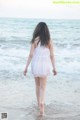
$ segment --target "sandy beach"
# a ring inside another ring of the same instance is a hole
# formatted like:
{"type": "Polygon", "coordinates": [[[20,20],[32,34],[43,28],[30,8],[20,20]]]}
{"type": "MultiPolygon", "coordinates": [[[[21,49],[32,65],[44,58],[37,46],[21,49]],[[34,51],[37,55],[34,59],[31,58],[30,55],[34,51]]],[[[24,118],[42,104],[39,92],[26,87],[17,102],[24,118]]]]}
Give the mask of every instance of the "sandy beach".
{"type": "Polygon", "coordinates": [[[26,120],[26,119],[31,120],[80,120],[80,110],[73,108],[75,107],[68,106],[58,105],[57,103],[55,104],[50,104],[45,106],[46,111],[45,109],[45,111],[46,113],[44,117],[38,116],[38,111],[36,105],[33,105],[26,108],[20,108],[8,107],[4,107],[0,108],[0,112],[7,112],[8,118],[8,120],[23,120],[21,119],[26,120]]]}
{"type": "Polygon", "coordinates": [[[21,80],[18,84],[18,81],[11,81],[14,83],[4,84],[4,82],[0,82],[0,113],[7,113],[8,119],[9,120],[27,120],[25,119],[32,120],[67,120],[80,120],[80,90],[79,85],[80,87],[80,82],[78,81],[69,81],[53,80],[52,83],[48,80],[47,82],[46,97],[45,112],[45,116],[43,117],[38,116],[38,111],[39,113],[37,106],[35,96],[35,91],[34,87],[32,88],[29,87],[27,92],[27,86],[26,86],[28,83],[25,79],[23,83],[21,80]],[[50,85],[51,84],[53,84],[51,88],[50,85]]]}

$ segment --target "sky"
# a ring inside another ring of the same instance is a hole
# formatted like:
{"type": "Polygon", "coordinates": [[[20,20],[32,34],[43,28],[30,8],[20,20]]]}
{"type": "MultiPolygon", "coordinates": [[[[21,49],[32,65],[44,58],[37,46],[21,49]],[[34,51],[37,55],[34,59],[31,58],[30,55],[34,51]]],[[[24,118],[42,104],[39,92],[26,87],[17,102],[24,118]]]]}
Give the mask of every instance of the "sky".
{"type": "Polygon", "coordinates": [[[0,0],[0,17],[14,17],[29,18],[39,18],[54,19],[80,19],[80,4],[74,4],[76,5],[72,4],[71,5],[69,4],[53,4],[53,0],[0,0]]]}

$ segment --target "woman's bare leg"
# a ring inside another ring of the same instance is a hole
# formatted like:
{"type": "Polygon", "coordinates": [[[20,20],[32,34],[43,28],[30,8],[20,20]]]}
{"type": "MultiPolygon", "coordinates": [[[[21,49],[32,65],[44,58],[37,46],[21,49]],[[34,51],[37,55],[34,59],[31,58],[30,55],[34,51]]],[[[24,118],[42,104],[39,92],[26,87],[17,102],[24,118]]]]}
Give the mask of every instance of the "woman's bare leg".
{"type": "Polygon", "coordinates": [[[37,99],[38,107],[40,106],[40,79],[37,77],[35,77],[35,81],[36,89],[36,95],[37,99]]]}
{"type": "Polygon", "coordinates": [[[44,105],[45,101],[46,89],[46,83],[47,77],[43,77],[45,78],[40,78],[40,113],[43,114],[44,114],[44,105]]]}

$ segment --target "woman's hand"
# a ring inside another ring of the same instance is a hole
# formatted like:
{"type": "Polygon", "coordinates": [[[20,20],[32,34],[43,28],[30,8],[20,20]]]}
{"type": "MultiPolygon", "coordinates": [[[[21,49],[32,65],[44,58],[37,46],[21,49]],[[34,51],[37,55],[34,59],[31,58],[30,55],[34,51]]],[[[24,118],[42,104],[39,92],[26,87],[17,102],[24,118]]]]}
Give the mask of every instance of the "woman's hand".
{"type": "Polygon", "coordinates": [[[27,71],[26,67],[25,70],[23,72],[24,76],[26,76],[27,71]]]}
{"type": "Polygon", "coordinates": [[[57,71],[54,69],[53,71],[54,75],[57,75],[57,71]]]}

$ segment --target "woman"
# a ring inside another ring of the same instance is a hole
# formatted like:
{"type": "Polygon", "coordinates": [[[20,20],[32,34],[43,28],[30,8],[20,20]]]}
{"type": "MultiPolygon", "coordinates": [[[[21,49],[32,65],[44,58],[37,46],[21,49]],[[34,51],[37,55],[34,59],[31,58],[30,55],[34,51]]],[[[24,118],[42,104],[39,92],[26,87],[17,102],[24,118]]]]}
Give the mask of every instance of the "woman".
{"type": "Polygon", "coordinates": [[[57,74],[55,66],[54,53],[53,44],[50,38],[50,34],[47,24],[43,22],[40,22],[36,27],[33,33],[33,37],[31,41],[31,47],[29,55],[26,66],[24,70],[24,74],[25,76],[28,69],[28,67],[32,59],[31,68],[32,73],[34,76],[36,87],[36,94],[39,110],[40,108],[40,115],[44,115],[44,108],[45,98],[46,88],[46,84],[47,78],[50,73],[50,63],[52,63],[53,71],[54,75],[56,75],[57,74]]]}

